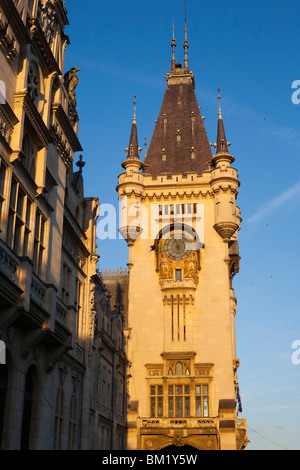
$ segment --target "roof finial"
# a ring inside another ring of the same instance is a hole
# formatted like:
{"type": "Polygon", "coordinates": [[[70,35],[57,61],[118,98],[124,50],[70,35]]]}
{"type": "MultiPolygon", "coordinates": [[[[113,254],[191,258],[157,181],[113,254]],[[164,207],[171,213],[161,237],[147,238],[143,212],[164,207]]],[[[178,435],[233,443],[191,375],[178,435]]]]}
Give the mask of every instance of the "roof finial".
{"type": "Polygon", "coordinates": [[[221,98],[222,100],[220,93],[221,91],[219,87],[218,92],[219,108],[219,119],[222,119],[221,106],[221,98]]]}
{"type": "Polygon", "coordinates": [[[147,137],[145,137],[145,144],[144,142],[145,150],[145,160],[147,156],[147,137]]]}
{"type": "Polygon", "coordinates": [[[185,35],[184,46],[183,46],[185,51],[185,55],[184,66],[187,70],[188,67],[188,50],[189,46],[187,38],[187,27],[186,10],[186,0],[185,1],[185,35]]]}
{"type": "Polygon", "coordinates": [[[136,98],[136,94],[134,94],[134,103],[133,101],[134,106],[134,110],[133,123],[136,124],[136,102],[137,104],[136,98]]]}
{"type": "Polygon", "coordinates": [[[221,110],[221,102],[220,87],[218,90],[219,109],[218,124],[217,139],[217,143],[215,144],[214,145],[216,149],[216,154],[221,154],[228,153],[228,148],[230,144],[230,143],[227,142],[225,132],[223,120],[221,110]]]}
{"type": "Polygon", "coordinates": [[[172,25],[173,35],[171,43],[172,51],[172,57],[171,66],[172,70],[175,69],[176,64],[175,55],[175,49],[177,45],[177,44],[174,33],[174,17],[172,20],[172,25]]]}
{"type": "Polygon", "coordinates": [[[76,162],[76,166],[79,168],[79,172],[81,175],[82,171],[82,170],[86,163],[83,160],[83,156],[81,155],[80,154],[79,161],[76,162]]]}

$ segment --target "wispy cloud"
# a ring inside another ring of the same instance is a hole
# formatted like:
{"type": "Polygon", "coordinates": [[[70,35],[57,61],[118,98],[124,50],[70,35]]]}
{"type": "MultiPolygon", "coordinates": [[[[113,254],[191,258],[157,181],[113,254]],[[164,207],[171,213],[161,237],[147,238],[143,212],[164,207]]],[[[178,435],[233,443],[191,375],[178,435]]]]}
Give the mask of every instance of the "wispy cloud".
{"type": "Polygon", "coordinates": [[[282,192],[277,196],[272,199],[260,207],[254,214],[244,221],[245,224],[254,224],[259,222],[267,216],[269,216],[275,213],[289,202],[296,197],[300,195],[300,181],[295,184],[282,192]]]}
{"type": "MultiPolygon", "coordinates": [[[[287,125],[282,122],[276,122],[273,117],[269,112],[263,113],[256,110],[251,107],[237,101],[231,96],[224,95],[222,98],[222,109],[223,117],[227,116],[232,119],[242,121],[244,124],[244,128],[247,128],[246,123],[250,124],[249,128],[252,134],[255,126],[256,128],[256,133],[264,136],[264,138],[274,138],[284,142],[292,148],[297,150],[300,146],[300,133],[299,129],[287,125]]],[[[213,106],[217,107],[217,93],[209,89],[201,87],[197,92],[197,94],[200,103],[204,103],[208,106],[213,106]]]]}

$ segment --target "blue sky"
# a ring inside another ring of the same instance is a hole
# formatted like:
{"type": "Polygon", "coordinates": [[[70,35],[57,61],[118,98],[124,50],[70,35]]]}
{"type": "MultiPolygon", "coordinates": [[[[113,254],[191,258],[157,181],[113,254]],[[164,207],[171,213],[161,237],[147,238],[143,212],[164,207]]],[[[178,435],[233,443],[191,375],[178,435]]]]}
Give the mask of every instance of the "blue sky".
{"type": "MultiPolygon", "coordinates": [[[[299,234],[300,188],[300,105],[292,104],[292,83],[300,78],[299,51],[300,47],[299,22],[299,2],[295,0],[187,0],[187,13],[189,49],[189,67],[195,74],[197,96],[210,142],[216,141],[218,107],[217,90],[221,87],[223,115],[227,138],[232,144],[230,150],[235,156],[241,184],[238,202],[243,216],[242,229],[239,234],[241,259],[240,272],[233,281],[238,302],[236,322],[238,356],[241,362],[238,374],[243,407],[241,418],[247,418],[250,443],[247,450],[300,449],[300,366],[292,363],[292,343],[300,338],[299,234]]],[[[81,67],[77,96],[80,125],[79,135],[84,151],[85,196],[99,196],[101,203],[118,205],[116,187],[130,134],[133,110],[133,94],[137,93],[137,117],[140,147],[146,138],[150,142],[165,90],[165,75],[170,70],[172,23],[174,17],[177,45],[176,60],[183,63],[184,17],[184,0],[159,0],[143,1],[133,0],[106,2],[99,0],[67,0],[70,25],[67,29],[71,42],[67,50],[65,71],[74,66],[81,67]]],[[[124,240],[99,241],[100,269],[126,267],[127,249],[124,240]]]]}

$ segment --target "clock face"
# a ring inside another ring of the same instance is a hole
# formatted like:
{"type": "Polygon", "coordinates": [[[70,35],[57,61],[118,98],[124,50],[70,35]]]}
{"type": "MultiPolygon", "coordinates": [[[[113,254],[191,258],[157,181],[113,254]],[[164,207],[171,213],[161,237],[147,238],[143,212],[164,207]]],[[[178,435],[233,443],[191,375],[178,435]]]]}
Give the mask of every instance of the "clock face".
{"type": "Polygon", "coordinates": [[[170,259],[175,260],[177,261],[182,260],[188,257],[191,251],[192,250],[188,249],[189,244],[189,240],[187,238],[183,237],[179,238],[175,238],[174,236],[170,236],[166,241],[164,245],[164,250],[166,254],[170,259]]]}

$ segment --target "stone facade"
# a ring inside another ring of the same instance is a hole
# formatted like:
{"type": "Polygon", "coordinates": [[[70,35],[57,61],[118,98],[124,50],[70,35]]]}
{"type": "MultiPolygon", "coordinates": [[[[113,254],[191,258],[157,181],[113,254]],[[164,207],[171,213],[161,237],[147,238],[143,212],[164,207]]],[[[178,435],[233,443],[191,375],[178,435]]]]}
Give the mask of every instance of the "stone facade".
{"type": "Polygon", "coordinates": [[[246,420],[238,418],[237,408],[238,370],[239,361],[236,356],[235,339],[236,300],[232,281],[239,268],[238,234],[241,220],[236,201],[239,185],[237,170],[231,166],[235,159],[229,152],[220,107],[217,133],[216,154],[212,153],[194,91],[195,83],[194,75],[188,68],[186,38],[184,67],[174,61],[176,40],[172,39],[173,54],[171,71],[167,75],[167,88],[145,161],[141,161],[137,133],[136,102],[127,157],[122,163],[124,171],[119,177],[117,190],[121,205],[121,233],[129,245],[129,276],[128,317],[126,332],[128,361],[128,449],[159,450],[171,445],[179,447],[186,445],[202,450],[242,450],[247,444],[246,420]]]}
{"type": "Polygon", "coordinates": [[[61,0],[0,0],[0,74],[2,97],[0,108],[0,340],[5,343],[6,365],[0,365],[0,449],[122,449],[125,444],[126,361],[122,331],[123,314],[119,306],[111,308],[110,296],[96,268],[99,257],[96,252],[96,225],[99,208],[99,198],[85,198],[84,193],[83,170],[85,164],[81,156],[75,158],[75,154],[82,151],[78,136],[79,119],[76,108],[76,89],[80,69],[74,68],[64,74],[64,58],[69,39],[65,31],[68,21],[65,2],[61,0]]]}

